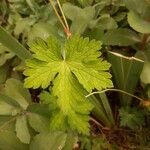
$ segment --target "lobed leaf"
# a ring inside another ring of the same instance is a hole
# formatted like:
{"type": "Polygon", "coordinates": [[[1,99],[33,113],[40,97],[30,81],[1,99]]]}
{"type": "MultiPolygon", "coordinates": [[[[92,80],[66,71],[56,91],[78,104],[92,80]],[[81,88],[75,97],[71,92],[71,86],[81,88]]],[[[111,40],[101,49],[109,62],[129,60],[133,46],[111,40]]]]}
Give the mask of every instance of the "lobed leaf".
{"type": "Polygon", "coordinates": [[[52,81],[53,85],[52,91],[52,95],[57,98],[55,103],[52,102],[52,97],[45,93],[42,97],[48,100],[43,100],[47,103],[49,102],[53,111],[52,112],[51,122],[50,124],[51,130],[66,130],[69,128],[76,130],[80,133],[87,134],[89,133],[89,123],[88,125],[89,118],[88,114],[89,114],[93,107],[89,100],[85,98],[86,94],[96,88],[100,90],[104,89],[108,87],[112,87],[111,76],[107,71],[110,66],[110,64],[98,57],[102,54],[98,51],[101,47],[101,43],[94,40],[91,41],[87,38],[83,38],[76,35],[67,40],[63,46],[56,38],[51,36],[46,40],[39,39],[29,46],[31,50],[34,54],[33,55],[34,58],[27,61],[27,68],[24,73],[27,77],[25,80],[25,86],[28,88],[37,88],[41,86],[43,88],[47,88],[52,81]]]}

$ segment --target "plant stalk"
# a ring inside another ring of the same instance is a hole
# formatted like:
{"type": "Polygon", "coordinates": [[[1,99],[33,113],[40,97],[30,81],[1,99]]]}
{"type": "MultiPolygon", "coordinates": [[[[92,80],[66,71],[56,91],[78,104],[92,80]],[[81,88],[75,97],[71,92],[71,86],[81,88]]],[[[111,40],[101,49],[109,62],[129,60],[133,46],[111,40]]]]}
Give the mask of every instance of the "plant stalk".
{"type": "Polygon", "coordinates": [[[95,92],[93,92],[87,95],[86,98],[91,96],[95,94],[100,94],[105,92],[112,91],[119,92],[130,96],[135,98],[140,101],[144,101],[144,100],[134,95],[119,89],[108,89],[104,90],[95,92]]]}
{"type": "Polygon", "coordinates": [[[64,29],[65,34],[66,33],[68,39],[71,35],[71,34],[68,23],[67,22],[66,18],[63,11],[60,3],[59,0],[56,0],[58,5],[63,18],[63,19],[62,21],[61,17],[58,12],[54,4],[53,5],[53,0],[49,0],[55,12],[55,13],[59,20],[64,29]]]}

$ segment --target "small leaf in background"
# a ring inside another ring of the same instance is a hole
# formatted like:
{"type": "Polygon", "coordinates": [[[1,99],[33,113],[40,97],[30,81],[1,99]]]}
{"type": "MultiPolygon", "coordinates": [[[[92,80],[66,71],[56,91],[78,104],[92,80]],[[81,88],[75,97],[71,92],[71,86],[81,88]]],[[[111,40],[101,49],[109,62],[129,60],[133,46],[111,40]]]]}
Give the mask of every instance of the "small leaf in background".
{"type": "Polygon", "coordinates": [[[90,21],[92,21],[93,20],[95,15],[95,11],[94,7],[91,7],[91,6],[83,8],[83,9],[77,6],[75,6],[69,3],[67,3],[63,5],[63,10],[66,16],[66,17],[72,21],[71,28],[72,33],[76,33],[79,34],[83,33],[90,23],[90,21]]]}
{"type": "Polygon", "coordinates": [[[124,20],[127,14],[126,12],[120,12],[118,13],[113,17],[115,21],[119,22],[123,20],[123,18],[124,20]]]}
{"type": "Polygon", "coordinates": [[[0,84],[3,84],[6,80],[9,73],[9,68],[8,64],[4,64],[6,65],[0,66],[0,84]]]}
{"type": "Polygon", "coordinates": [[[117,22],[108,14],[103,14],[103,16],[102,14],[100,18],[99,16],[96,26],[96,27],[104,30],[115,29],[118,27],[117,22]]]}
{"type": "Polygon", "coordinates": [[[14,53],[10,52],[11,51],[0,43],[0,66],[4,65],[6,62],[8,60],[14,57],[15,56],[14,53]]]}
{"type": "Polygon", "coordinates": [[[13,116],[19,113],[21,109],[20,108],[18,103],[16,102],[11,98],[5,95],[0,94],[0,115],[13,115],[13,116]]]}
{"type": "Polygon", "coordinates": [[[145,62],[143,69],[143,70],[140,77],[142,82],[142,83],[146,84],[150,84],[150,62],[145,62]]]}
{"type": "Polygon", "coordinates": [[[36,131],[41,133],[42,132],[47,132],[45,131],[49,132],[49,118],[47,118],[41,115],[34,113],[30,113],[28,116],[29,123],[32,128],[36,131]]]}
{"type": "Polygon", "coordinates": [[[39,37],[43,39],[47,39],[50,35],[54,35],[54,36],[58,37],[57,29],[58,30],[54,25],[53,25],[43,22],[39,22],[37,23],[33,26],[28,34],[28,44],[30,44],[34,40],[39,37]]]}
{"type": "Polygon", "coordinates": [[[129,29],[123,28],[119,28],[121,29],[116,29],[107,31],[104,35],[102,39],[102,42],[106,45],[112,45],[125,46],[132,45],[136,43],[140,42],[140,39],[136,33],[129,29]]]}
{"type": "Polygon", "coordinates": [[[147,4],[146,0],[124,0],[124,2],[126,6],[129,10],[134,11],[136,13],[142,14],[144,12],[148,5],[147,4]]]}
{"type": "Polygon", "coordinates": [[[46,104],[35,103],[30,105],[29,105],[27,109],[27,112],[32,113],[38,114],[46,117],[49,118],[50,114],[49,106],[46,104]]]}
{"type": "Polygon", "coordinates": [[[96,13],[95,11],[96,16],[98,16],[102,13],[101,12],[105,7],[110,5],[111,1],[112,0],[96,0],[97,4],[94,5],[95,9],[96,13]]]}
{"type": "Polygon", "coordinates": [[[16,116],[6,116],[0,115],[0,133],[1,133],[5,131],[14,131],[15,128],[15,124],[16,116]]]}
{"type": "Polygon", "coordinates": [[[80,139],[78,140],[81,141],[80,149],[83,150],[81,149],[86,150],[91,150],[92,148],[92,143],[90,139],[86,136],[87,137],[83,136],[79,136],[80,139]]]}
{"type": "Polygon", "coordinates": [[[57,98],[49,93],[50,92],[44,91],[40,94],[40,100],[42,104],[48,104],[49,106],[50,111],[53,111],[57,109],[57,101],[56,103],[57,98]]]}
{"type": "Polygon", "coordinates": [[[136,31],[142,33],[150,33],[150,22],[146,21],[143,19],[137,14],[132,11],[131,10],[128,14],[128,22],[131,27],[136,31]]]}
{"type": "Polygon", "coordinates": [[[15,107],[9,104],[4,101],[1,100],[1,96],[0,98],[0,115],[12,115],[15,110],[16,110],[15,107]]]}
{"type": "Polygon", "coordinates": [[[71,132],[68,132],[67,135],[66,141],[65,145],[62,150],[72,150],[75,145],[77,144],[78,140],[78,136],[75,134],[71,132]]]}
{"type": "Polygon", "coordinates": [[[29,105],[29,107],[27,109],[28,114],[29,112],[28,117],[28,121],[30,125],[35,131],[40,132],[49,132],[49,127],[50,129],[49,125],[50,119],[49,120],[51,113],[50,115],[49,107],[48,105],[42,104],[36,104],[32,105],[29,105]]]}
{"type": "Polygon", "coordinates": [[[96,138],[92,140],[92,150],[103,150],[108,149],[109,150],[111,146],[110,145],[106,138],[100,137],[101,138],[96,138]]]}
{"type": "Polygon", "coordinates": [[[135,13],[140,15],[141,19],[146,20],[148,21],[150,17],[150,1],[148,0],[124,0],[124,2],[126,6],[129,10],[134,12],[135,13]]]}
{"type": "Polygon", "coordinates": [[[89,37],[89,39],[101,40],[99,41],[101,41],[103,37],[104,33],[104,30],[99,28],[92,28],[94,29],[89,29],[85,31],[83,36],[89,37]]]}
{"type": "Polygon", "coordinates": [[[30,26],[34,24],[35,20],[30,18],[26,18],[24,19],[20,18],[16,23],[16,25],[14,29],[14,32],[15,36],[20,36],[18,35],[25,33],[23,32],[28,32],[28,31],[30,27],[30,26]]]}
{"type": "Polygon", "coordinates": [[[27,144],[21,143],[19,139],[16,137],[15,132],[6,130],[2,132],[0,132],[0,149],[3,150],[29,150],[29,146],[27,144]]]}
{"type": "Polygon", "coordinates": [[[19,116],[18,118],[17,116],[16,125],[16,135],[20,140],[22,142],[28,144],[30,143],[30,137],[31,139],[30,135],[27,123],[27,119],[26,116],[19,116]]]}
{"type": "Polygon", "coordinates": [[[12,79],[8,79],[6,82],[5,87],[5,92],[7,96],[8,94],[8,96],[13,98],[16,102],[18,102],[23,109],[26,109],[31,101],[32,101],[31,98],[29,91],[23,87],[23,83],[21,81],[11,78],[12,79]]]}
{"type": "Polygon", "coordinates": [[[127,107],[123,107],[119,110],[120,120],[120,126],[127,127],[132,128],[130,129],[135,129],[143,125],[144,121],[144,114],[140,109],[127,107]]]}
{"type": "Polygon", "coordinates": [[[55,132],[53,133],[43,133],[39,134],[36,136],[34,138],[30,145],[30,150],[61,150],[65,145],[66,140],[67,136],[67,134],[62,132],[55,132]]]}
{"type": "MultiPolygon", "coordinates": [[[[1,16],[5,17],[6,14],[7,16],[8,11],[7,4],[8,3],[4,0],[1,1],[0,10],[1,16]]],[[[0,21],[0,25],[1,25],[2,21],[1,19],[0,21]]]]}
{"type": "Polygon", "coordinates": [[[81,5],[85,7],[86,6],[90,6],[93,2],[93,0],[77,0],[80,4],[81,5]]]}

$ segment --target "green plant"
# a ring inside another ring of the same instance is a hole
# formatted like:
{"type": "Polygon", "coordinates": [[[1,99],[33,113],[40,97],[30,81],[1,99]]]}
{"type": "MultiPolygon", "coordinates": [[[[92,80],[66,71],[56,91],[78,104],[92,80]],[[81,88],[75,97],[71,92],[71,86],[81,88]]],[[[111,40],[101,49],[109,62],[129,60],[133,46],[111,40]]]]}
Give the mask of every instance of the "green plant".
{"type": "Polygon", "coordinates": [[[35,42],[31,44],[30,49],[33,53],[33,59],[27,61],[27,66],[30,67],[26,69],[24,73],[27,77],[25,80],[25,87],[32,88],[30,87],[37,88],[41,87],[45,88],[49,87],[51,80],[53,85],[51,92],[52,95],[57,96],[58,99],[53,102],[49,99],[50,103],[54,105],[53,115],[51,119],[51,123],[50,127],[54,130],[65,130],[69,128],[76,130],[80,133],[89,134],[89,127],[88,123],[89,117],[87,116],[90,112],[92,108],[92,104],[85,97],[86,93],[91,91],[95,88],[99,90],[104,89],[108,87],[112,87],[111,76],[107,71],[111,65],[105,61],[102,61],[102,59],[98,58],[100,55],[99,48],[100,50],[101,42],[91,41],[87,38],[82,38],[78,36],[74,36],[67,40],[64,46],[54,37],[50,37],[45,41],[40,39],[35,42]]]}
{"type": "Polygon", "coordinates": [[[120,125],[125,127],[129,127],[133,129],[139,128],[138,127],[143,125],[144,121],[144,114],[140,109],[125,107],[121,108],[119,111],[120,113],[121,123],[120,125]]]}
{"type": "Polygon", "coordinates": [[[149,132],[150,85],[149,71],[150,53],[150,24],[149,20],[150,16],[150,4],[148,0],[60,0],[52,0],[48,1],[38,0],[1,0],[0,5],[0,100],[0,149],[17,150],[30,150],[34,149],[43,150],[56,150],[60,149],[64,150],[79,149],[84,150],[111,149],[148,149],[150,139],[149,132]],[[115,88],[108,88],[113,86],[115,88]]]}

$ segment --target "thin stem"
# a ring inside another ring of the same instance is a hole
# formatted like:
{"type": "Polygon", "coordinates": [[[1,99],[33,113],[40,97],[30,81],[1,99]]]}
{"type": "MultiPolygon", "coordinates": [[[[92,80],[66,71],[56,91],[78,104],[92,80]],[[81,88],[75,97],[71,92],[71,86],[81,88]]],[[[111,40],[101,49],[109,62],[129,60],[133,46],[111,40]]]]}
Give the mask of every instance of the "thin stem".
{"type": "Polygon", "coordinates": [[[98,121],[91,117],[90,116],[90,120],[94,122],[94,123],[102,128],[103,128],[105,127],[98,122],[98,121]]]}
{"type": "Polygon", "coordinates": [[[104,90],[95,92],[93,92],[87,95],[86,98],[92,95],[96,94],[105,93],[103,92],[113,91],[122,93],[130,96],[135,98],[140,101],[144,101],[144,100],[134,95],[119,89],[108,89],[104,90]]]}
{"type": "Polygon", "coordinates": [[[67,22],[65,15],[64,14],[61,6],[59,0],[57,0],[57,3],[61,12],[62,16],[64,20],[64,23],[63,20],[61,19],[61,17],[58,12],[54,4],[53,4],[53,0],[49,0],[55,12],[55,13],[57,16],[61,24],[62,24],[62,26],[63,26],[65,34],[66,33],[68,39],[71,36],[71,34],[68,23],[67,22]],[[65,23],[65,24],[64,24],[65,23]]]}
{"type": "Polygon", "coordinates": [[[55,13],[57,16],[64,29],[65,31],[66,29],[66,27],[59,14],[54,4],[53,5],[53,0],[49,0],[55,12],[55,13]]]}
{"type": "Polygon", "coordinates": [[[90,116],[90,120],[94,122],[99,128],[99,129],[104,136],[103,130],[102,129],[104,128],[103,125],[101,125],[98,121],[91,117],[90,116]]]}
{"type": "Polygon", "coordinates": [[[66,26],[69,31],[69,26],[65,16],[60,3],[59,0],[57,0],[58,5],[61,12],[66,26]]]}

